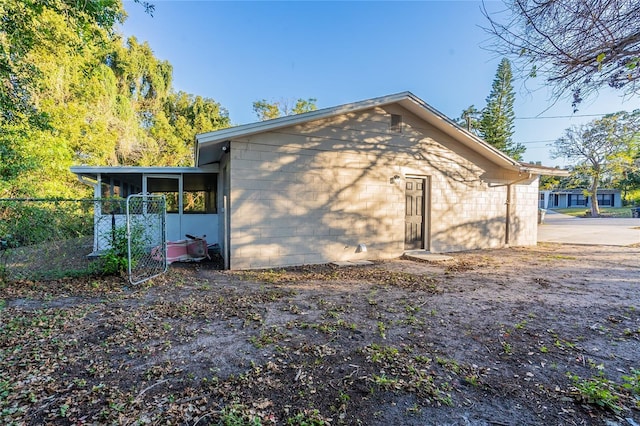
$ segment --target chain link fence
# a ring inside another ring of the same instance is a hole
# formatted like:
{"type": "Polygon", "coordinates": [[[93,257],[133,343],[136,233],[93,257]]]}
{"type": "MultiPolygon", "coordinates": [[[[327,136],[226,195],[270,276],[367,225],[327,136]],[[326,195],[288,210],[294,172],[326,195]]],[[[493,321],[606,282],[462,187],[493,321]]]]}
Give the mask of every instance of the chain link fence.
{"type": "Polygon", "coordinates": [[[129,281],[133,284],[140,283],[167,271],[165,231],[166,211],[166,204],[164,196],[132,195],[127,198],[127,237],[128,269],[129,281]]]}
{"type": "MultiPolygon", "coordinates": [[[[136,234],[128,232],[127,209],[127,199],[87,199],[79,200],[25,199],[0,199],[0,281],[39,280],[53,280],[69,277],[121,273],[134,273],[135,267],[130,271],[129,267],[139,255],[129,256],[129,237],[136,234]]],[[[133,245],[150,252],[155,249],[158,253],[154,262],[166,265],[164,257],[164,197],[148,197],[153,199],[160,198],[160,202],[156,201],[153,208],[157,210],[153,215],[156,219],[149,222],[150,231],[145,231],[147,215],[133,215],[134,229],[143,228],[143,235],[155,235],[146,239],[146,244],[133,245]],[[163,237],[157,237],[161,231],[163,237]]],[[[144,279],[146,272],[136,279],[135,283],[144,279]]]]}

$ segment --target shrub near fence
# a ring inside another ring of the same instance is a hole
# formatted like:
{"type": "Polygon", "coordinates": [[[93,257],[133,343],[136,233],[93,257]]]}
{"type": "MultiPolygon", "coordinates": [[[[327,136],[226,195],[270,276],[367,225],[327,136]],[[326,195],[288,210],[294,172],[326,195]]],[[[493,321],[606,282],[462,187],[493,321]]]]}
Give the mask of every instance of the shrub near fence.
{"type": "Polygon", "coordinates": [[[7,280],[42,280],[87,274],[95,272],[95,265],[87,255],[91,253],[94,246],[93,225],[95,200],[0,199],[0,278],[7,280]]]}
{"type": "Polygon", "coordinates": [[[81,200],[29,199],[0,199],[0,281],[37,280],[49,280],[83,275],[106,274],[128,274],[131,283],[138,283],[166,271],[166,260],[164,256],[165,197],[146,195],[130,196],[131,219],[130,232],[127,231],[127,199],[85,199],[81,200]]]}

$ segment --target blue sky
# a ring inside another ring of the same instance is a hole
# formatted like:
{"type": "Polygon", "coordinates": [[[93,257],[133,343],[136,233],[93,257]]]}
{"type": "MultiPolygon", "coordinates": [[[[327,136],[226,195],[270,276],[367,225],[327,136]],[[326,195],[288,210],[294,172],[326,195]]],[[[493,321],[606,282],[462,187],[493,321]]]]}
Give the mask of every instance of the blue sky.
{"type": "MultiPolygon", "coordinates": [[[[462,110],[472,104],[481,109],[485,104],[500,58],[482,47],[489,44],[489,37],[480,27],[486,24],[479,1],[328,1],[317,2],[297,1],[222,2],[208,1],[155,0],[154,17],[145,14],[141,6],[129,1],[124,2],[129,17],[120,30],[124,36],[135,36],[140,42],[148,41],[156,56],[171,63],[174,69],[173,88],[214,99],[227,109],[234,125],[256,121],[251,102],[261,99],[272,101],[316,98],[319,109],[409,90],[451,119],[459,117],[462,110]]],[[[524,156],[525,161],[541,161],[546,165],[565,165],[563,159],[550,159],[550,143],[560,137],[566,128],[596,118],[583,116],[640,108],[639,97],[623,100],[618,93],[604,89],[597,98],[586,100],[574,116],[569,99],[552,104],[543,81],[516,81],[515,126],[514,140],[525,144],[527,151],[524,156]],[[564,117],[560,118],[534,118],[529,117],[564,117]]],[[[489,0],[485,3],[490,10],[500,10],[502,3],[489,0]]]]}

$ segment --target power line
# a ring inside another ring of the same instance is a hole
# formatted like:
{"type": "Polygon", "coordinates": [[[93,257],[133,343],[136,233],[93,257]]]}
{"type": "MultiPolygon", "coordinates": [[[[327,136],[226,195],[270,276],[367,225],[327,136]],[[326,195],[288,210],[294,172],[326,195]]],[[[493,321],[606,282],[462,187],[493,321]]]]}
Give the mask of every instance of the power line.
{"type": "MultiPolygon", "coordinates": [[[[527,141],[519,142],[519,143],[527,145],[528,144],[546,144],[548,143],[555,142],[555,138],[554,140],[541,140],[527,141]]],[[[518,142],[517,140],[516,142],[518,142]]]]}
{"type": "Polygon", "coordinates": [[[525,120],[548,119],[560,119],[569,118],[592,117],[599,117],[607,115],[608,114],[579,114],[575,115],[571,115],[553,116],[541,116],[523,117],[519,117],[513,118],[516,120],[525,120]]]}

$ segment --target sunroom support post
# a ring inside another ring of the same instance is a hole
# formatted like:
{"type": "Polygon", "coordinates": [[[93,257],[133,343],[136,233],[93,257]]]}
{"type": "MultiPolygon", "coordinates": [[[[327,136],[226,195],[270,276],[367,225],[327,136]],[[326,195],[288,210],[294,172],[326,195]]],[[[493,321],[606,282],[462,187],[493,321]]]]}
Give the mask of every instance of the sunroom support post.
{"type": "Polygon", "coordinates": [[[98,230],[101,214],[101,210],[102,204],[100,200],[101,198],[101,194],[102,178],[101,173],[96,173],[96,182],[94,185],[94,233],[94,252],[97,252],[99,249],[99,228],[98,230]]]}

